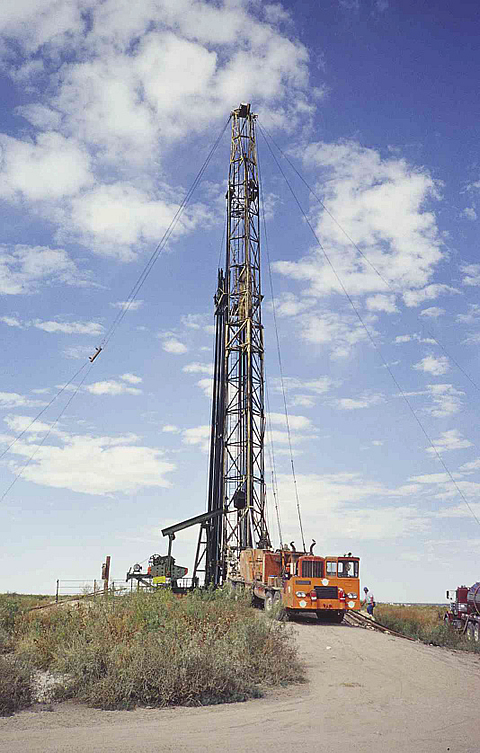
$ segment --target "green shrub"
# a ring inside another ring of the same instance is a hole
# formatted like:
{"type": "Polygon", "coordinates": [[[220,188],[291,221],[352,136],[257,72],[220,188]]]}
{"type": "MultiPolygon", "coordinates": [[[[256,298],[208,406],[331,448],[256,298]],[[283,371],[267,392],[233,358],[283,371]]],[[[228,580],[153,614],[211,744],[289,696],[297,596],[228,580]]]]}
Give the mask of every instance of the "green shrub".
{"type": "Polygon", "coordinates": [[[13,657],[4,657],[0,656],[0,716],[12,715],[16,711],[28,707],[32,702],[32,691],[31,687],[32,675],[32,670],[23,662],[13,657]]]}
{"type": "Polygon", "coordinates": [[[242,700],[260,695],[262,686],[303,680],[303,670],[288,626],[265,618],[262,613],[251,608],[248,596],[231,593],[227,588],[194,592],[179,598],[166,589],[152,593],[136,593],[98,602],[31,612],[16,619],[17,654],[39,668],[52,670],[68,678],[57,692],[60,697],[77,698],[91,705],[103,708],[131,708],[137,705],[164,706],[173,704],[198,705],[242,700]]]}

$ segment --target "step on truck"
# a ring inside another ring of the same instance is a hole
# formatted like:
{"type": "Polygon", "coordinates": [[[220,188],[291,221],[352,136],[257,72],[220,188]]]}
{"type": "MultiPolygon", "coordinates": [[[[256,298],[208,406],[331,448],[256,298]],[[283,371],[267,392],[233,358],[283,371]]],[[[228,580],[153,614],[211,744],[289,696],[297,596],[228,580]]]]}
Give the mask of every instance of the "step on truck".
{"type": "Polygon", "coordinates": [[[470,587],[463,585],[454,590],[450,590],[446,592],[446,598],[451,601],[450,607],[444,617],[445,622],[462,632],[468,640],[480,642],[480,581],[470,587]]]}
{"type": "Polygon", "coordinates": [[[241,551],[237,572],[228,577],[233,586],[241,586],[251,589],[254,599],[263,603],[266,612],[271,611],[275,605],[281,606],[285,615],[306,614],[316,615],[317,619],[328,619],[334,622],[341,623],[347,610],[360,610],[359,558],[348,554],[340,557],[334,556],[323,557],[290,549],[286,547],[275,551],[267,549],[246,549],[241,551]]]}

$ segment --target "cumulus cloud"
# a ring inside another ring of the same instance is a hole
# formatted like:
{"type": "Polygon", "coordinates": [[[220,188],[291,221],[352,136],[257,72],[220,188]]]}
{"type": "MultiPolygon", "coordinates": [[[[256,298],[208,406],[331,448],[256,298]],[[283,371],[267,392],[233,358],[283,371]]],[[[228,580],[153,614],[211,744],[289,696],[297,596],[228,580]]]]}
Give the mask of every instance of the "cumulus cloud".
{"type": "Polygon", "coordinates": [[[462,217],[471,221],[473,221],[477,220],[477,213],[475,209],[475,207],[471,206],[469,207],[465,207],[461,214],[462,217]]]}
{"type": "MultiPolygon", "coordinates": [[[[409,165],[405,160],[392,157],[384,158],[374,149],[365,148],[353,141],[336,144],[322,142],[309,145],[301,154],[310,168],[317,167],[322,180],[317,189],[329,211],[320,210],[316,224],[316,231],[337,273],[350,295],[371,294],[371,304],[393,309],[395,303],[389,293],[384,299],[374,299],[373,294],[385,295],[385,280],[398,291],[419,291],[417,297],[421,300],[444,292],[443,286],[432,288],[429,284],[436,267],[443,258],[442,245],[434,216],[428,207],[429,202],[438,198],[438,188],[428,172],[409,165]],[[373,267],[359,255],[349,238],[358,245],[373,267]]],[[[297,262],[283,261],[273,264],[275,270],[298,281],[307,283],[306,295],[319,297],[342,292],[339,282],[322,252],[319,250],[297,262]]]]}
{"type": "Polygon", "coordinates": [[[180,429],[175,425],[169,424],[167,424],[162,427],[162,431],[166,433],[172,433],[177,434],[175,433],[180,433],[180,429]]]}
{"type": "Polygon", "coordinates": [[[142,378],[137,375],[130,373],[126,373],[122,375],[119,378],[131,384],[138,384],[142,382],[142,378]]]}
{"type": "Polygon", "coordinates": [[[94,179],[90,169],[90,158],[86,149],[73,139],[66,138],[54,131],[38,134],[36,142],[22,141],[0,133],[0,147],[2,154],[2,160],[0,174],[0,197],[14,201],[24,199],[34,202],[45,200],[56,200],[77,194],[80,190],[92,184],[94,179]]]}
{"type": "Polygon", "coordinates": [[[48,321],[43,321],[39,319],[35,319],[27,326],[31,326],[49,333],[75,334],[94,335],[101,335],[104,330],[103,326],[96,322],[70,322],[48,321]]]}
{"type": "Polygon", "coordinates": [[[130,301],[121,301],[109,303],[112,307],[117,308],[121,310],[126,310],[134,312],[140,309],[144,303],[143,300],[134,300],[130,301]]]}
{"type": "MultiPolygon", "coordinates": [[[[398,504],[397,500],[405,497],[410,498],[420,487],[414,483],[394,488],[387,487],[376,481],[357,473],[320,474],[297,474],[297,490],[302,503],[302,516],[305,528],[313,532],[333,530],[340,524],[342,532],[342,541],[375,540],[396,539],[400,535],[407,536],[428,530],[429,521],[415,504],[398,504]]],[[[286,539],[295,538],[298,531],[298,522],[295,518],[295,491],[290,477],[286,474],[279,474],[278,479],[279,496],[282,500],[282,526],[286,539]]]]}
{"type": "Polygon", "coordinates": [[[357,398],[341,398],[331,401],[332,405],[340,410],[353,410],[364,409],[385,402],[384,396],[380,394],[367,395],[357,398]]]}
{"type": "MultiPolygon", "coordinates": [[[[332,311],[318,311],[318,312],[301,315],[298,319],[301,337],[307,342],[328,347],[332,359],[342,359],[350,356],[356,345],[369,339],[366,329],[360,321],[353,315],[339,313],[332,311]]],[[[370,326],[370,334],[376,334],[374,328],[370,326]]]]}
{"type": "Polygon", "coordinates": [[[211,429],[210,425],[201,425],[187,429],[182,432],[183,437],[182,442],[187,445],[198,447],[202,452],[207,453],[209,452],[210,444],[211,429]]]}
{"type": "MultiPolygon", "coordinates": [[[[254,8],[243,2],[196,0],[138,0],[133,4],[127,0],[22,0],[14,6],[4,3],[0,13],[0,55],[7,64],[3,67],[15,82],[49,94],[18,108],[16,112],[28,121],[30,136],[19,139],[1,134],[0,196],[7,200],[33,202],[33,208],[58,226],[58,237],[76,240],[94,251],[128,261],[145,245],[161,238],[178,207],[167,184],[157,187],[158,165],[174,146],[191,135],[205,134],[224,123],[233,104],[248,99],[261,108],[263,125],[291,130],[308,121],[315,108],[309,100],[308,52],[300,42],[279,30],[286,13],[275,4],[254,8]]],[[[207,219],[208,211],[199,205],[185,213],[175,231],[178,236],[207,219]]],[[[276,198],[270,195],[267,211],[276,198]]]]}
{"type": "Polygon", "coordinates": [[[403,297],[405,304],[409,307],[416,307],[425,301],[437,298],[441,295],[450,294],[459,294],[460,291],[446,284],[431,284],[421,289],[413,290],[404,293],[403,297]]]}
{"type": "Polygon", "coordinates": [[[200,388],[209,399],[213,397],[213,378],[205,378],[196,382],[196,386],[200,388]]]}
{"type": "Polygon", "coordinates": [[[420,312],[420,316],[435,319],[441,316],[446,313],[445,309],[438,307],[431,307],[424,309],[420,312]]]}
{"type": "MultiPolygon", "coordinates": [[[[459,449],[464,449],[473,446],[471,442],[463,437],[460,431],[456,429],[452,429],[441,433],[439,437],[433,440],[433,443],[438,453],[448,452],[459,449]]],[[[436,454],[434,447],[429,447],[425,450],[430,454],[436,454]]]]}
{"type": "Polygon", "coordinates": [[[99,381],[85,387],[85,390],[95,395],[115,395],[127,394],[138,395],[142,393],[142,390],[134,387],[130,387],[123,383],[115,380],[107,380],[103,381],[99,381]]]}
{"type": "Polygon", "coordinates": [[[57,445],[40,444],[36,442],[39,432],[52,428],[47,424],[27,428],[31,418],[23,417],[23,421],[8,424],[17,432],[26,428],[27,439],[17,441],[10,451],[23,459],[19,466],[14,460],[10,464],[11,472],[18,473],[22,467],[22,477],[31,482],[45,486],[68,489],[87,494],[107,495],[117,493],[133,493],[148,487],[170,487],[172,483],[165,477],[177,467],[166,458],[161,449],[138,445],[139,438],[132,434],[117,437],[109,436],[78,435],[58,430],[51,431],[57,438],[57,445]],[[33,460],[25,468],[23,458],[30,458],[34,454],[33,460]]]}
{"type": "Polygon", "coordinates": [[[177,339],[173,337],[169,337],[162,342],[162,347],[165,352],[177,355],[182,355],[189,351],[188,350],[187,346],[177,339]]]}
{"type": "Polygon", "coordinates": [[[43,246],[28,246],[18,244],[12,247],[0,245],[0,294],[9,295],[23,294],[36,292],[42,284],[62,283],[75,286],[83,286],[92,284],[88,274],[80,271],[75,263],[64,249],[54,249],[43,246]]]}
{"type": "Polygon", "coordinates": [[[435,376],[439,376],[444,374],[449,370],[450,366],[448,358],[444,356],[436,357],[432,355],[427,355],[419,362],[413,365],[412,368],[416,370],[431,374],[435,376]]]}
{"type": "Polygon", "coordinates": [[[213,364],[209,364],[196,362],[193,362],[186,365],[182,368],[182,371],[188,373],[202,373],[211,375],[213,372],[213,364]]]}
{"type": "Polygon", "coordinates": [[[40,400],[35,400],[19,394],[18,393],[0,392],[0,408],[9,409],[21,407],[42,407],[46,405],[46,403],[40,400]]]}
{"type": "Polygon", "coordinates": [[[465,275],[462,280],[462,284],[468,286],[480,286],[480,264],[467,264],[460,267],[461,272],[465,275]]]}

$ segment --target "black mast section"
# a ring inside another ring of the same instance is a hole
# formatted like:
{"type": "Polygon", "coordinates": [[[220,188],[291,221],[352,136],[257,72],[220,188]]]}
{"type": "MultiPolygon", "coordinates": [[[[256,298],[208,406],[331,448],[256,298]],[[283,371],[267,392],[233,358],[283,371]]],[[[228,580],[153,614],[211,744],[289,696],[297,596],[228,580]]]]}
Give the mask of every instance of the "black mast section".
{"type": "Polygon", "coordinates": [[[256,115],[252,114],[249,104],[242,104],[231,113],[232,129],[229,178],[227,194],[227,230],[225,272],[219,270],[217,291],[215,298],[216,337],[209,482],[208,513],[222,509],[224,513],[202,525],[197,550],[194,575],[205,572],[205,585],[221,585],[230,571],[234,573],[240,550],[253,546],[268,547],[270,542],[265,516],[264,444],[265,425],[264,402],[264,361],[263,328],[261,318],[261,295],[259,192],[255,134],[256,115]]]}

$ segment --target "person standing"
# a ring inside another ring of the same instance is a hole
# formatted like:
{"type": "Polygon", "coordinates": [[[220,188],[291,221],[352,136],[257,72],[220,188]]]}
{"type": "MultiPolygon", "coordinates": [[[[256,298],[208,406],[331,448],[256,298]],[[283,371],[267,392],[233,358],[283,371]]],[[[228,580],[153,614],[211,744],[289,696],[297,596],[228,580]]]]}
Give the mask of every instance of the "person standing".
{"type": "Polygon", "coordinates": [[[365,597],[361,605],[366,604],[367,612],[373,619],[374,615],[374,609],[376,605],[373,593],[369,591],[368,587],[364,587],[365,597]]]}

